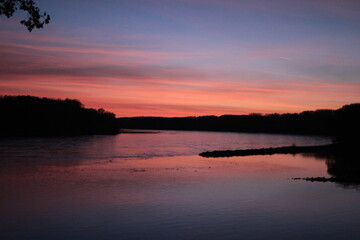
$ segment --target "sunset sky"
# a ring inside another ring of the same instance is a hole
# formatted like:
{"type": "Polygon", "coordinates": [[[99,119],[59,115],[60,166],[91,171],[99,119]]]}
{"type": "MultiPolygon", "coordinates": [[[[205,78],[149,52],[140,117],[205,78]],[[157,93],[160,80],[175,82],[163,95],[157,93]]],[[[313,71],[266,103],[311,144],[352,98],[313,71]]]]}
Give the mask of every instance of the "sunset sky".
{"type": "Polygon", "coordinates": [[[18,22],[27,15],[20,12],[10,19],[0,16],[0,95],[32,95],[42,97],[79,99],[86,107],[101,108],[114,112],[118,116],[182,116],[290,112],[328,108],[338,108],[345,104],[360,102],[360,0],[134,0],[74,0],[70,1],[48,0],[37,0],[38,7],[51,15],[51,23],[44,28],[30,33],[18,22]]]}

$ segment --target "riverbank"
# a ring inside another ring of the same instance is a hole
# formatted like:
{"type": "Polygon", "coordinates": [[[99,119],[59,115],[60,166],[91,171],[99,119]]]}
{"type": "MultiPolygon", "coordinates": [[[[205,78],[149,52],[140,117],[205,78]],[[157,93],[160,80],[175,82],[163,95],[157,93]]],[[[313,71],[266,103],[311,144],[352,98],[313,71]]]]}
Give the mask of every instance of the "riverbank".
{"type": "Polygon", "coordinates": [[[314,156],[320,159],[325,159],[328,170],[328,173],[333,177],[311,177],[301,178],[303,177],[291,178],[294,180],[303,180],[313,182],[333,182],[345,185],[360,185],[360,169],[359,152],[357,151],[359,144],[358,142],[351,142],[347,141],[347,142],[336,143],[317,146],[292,146],[272,148],[251,149],[239,150],[213,151],[200,153],[199,155],[206,158],[219,158],[224,157],[247,156],[283,154],[302,154],[305,156],[314,156]]]}
{"type": "Polygon", "coordinates": [[[337,144],[326,144],[328,145],[314,146],[291,146],[272,148],[251,149],[239,150],[233,150],[215,151],[211,151],[203,152],[199,154],[200,156],[208,158],[211,157],[215,158],[220,157],[247,156],[262,155],[285,154],[290,154],[309,153],[313,153],[317,152],[328,151],[337,147],[337,144]]]}

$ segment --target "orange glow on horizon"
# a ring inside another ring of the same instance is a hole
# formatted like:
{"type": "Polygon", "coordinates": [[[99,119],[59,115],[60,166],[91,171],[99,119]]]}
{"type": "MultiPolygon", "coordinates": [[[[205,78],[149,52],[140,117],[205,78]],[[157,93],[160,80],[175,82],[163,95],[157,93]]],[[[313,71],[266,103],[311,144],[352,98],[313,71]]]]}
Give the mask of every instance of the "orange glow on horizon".
{"type": "MultiPolygon", "coordinates": [[[[118,117],[151,116],[181,117],[188,116],[260,113],[290,113],[320,109],[335,109],[350,103],[360,102],[360,86],[356,75],[343,79],[333,79],[332,69],[324,75],[311,68],[317,64],[316,59],[304,63],[304,59],[314,51],[314,46],[289,46],[269,48],[241,49],[234,50],[224,45],[220,50],[198,48],[187,50],[176,48],[169,50],[144,45],[139,48],[132,48],[123,43],[92,43],[57,35],[51,36],[31,35],[13,31],[0,30],[0,34],[5,34],[0,41],[0,54],[4,57],[0,58],[0,95],[32,95],[42,97],[79,99],[86,107],[102,108],[115,113],[118,117]],[[298,72],[297,65],[309,68],[308,72],[298,72]]],[[[325,66],[352,66],[351,60],[339,61],[337,55],[323,59],[325,66]]],[[[327,49],[316,50],[324,55],[327,49]]],[[[141,36],[136,39],[143,40],[148,36],[141,36]]]]}

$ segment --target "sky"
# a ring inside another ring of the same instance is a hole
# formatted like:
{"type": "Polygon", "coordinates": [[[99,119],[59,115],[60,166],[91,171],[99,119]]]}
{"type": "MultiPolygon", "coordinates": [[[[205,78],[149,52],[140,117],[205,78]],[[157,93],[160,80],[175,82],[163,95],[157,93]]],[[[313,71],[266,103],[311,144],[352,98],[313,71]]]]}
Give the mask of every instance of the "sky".
{"type": "Polygon", "coordinates": [[[32,95],[42,97],[79,99],[86,107],[101,108],[114,112],[118,117],[145,116],[190,116],[231,114],[300,112],[305,110],[326,109],[335,109],[347,104],[360,102],[360,1],[356,0],[143,0],[75,0],[70,1],[48,0],[36,0],[38,7],[51,15],[51,22],[42,29],[35,29],[30,33],[18,22],[27,15],[21,11],[9,19],[0,15],[0,95],[32,95]]]}

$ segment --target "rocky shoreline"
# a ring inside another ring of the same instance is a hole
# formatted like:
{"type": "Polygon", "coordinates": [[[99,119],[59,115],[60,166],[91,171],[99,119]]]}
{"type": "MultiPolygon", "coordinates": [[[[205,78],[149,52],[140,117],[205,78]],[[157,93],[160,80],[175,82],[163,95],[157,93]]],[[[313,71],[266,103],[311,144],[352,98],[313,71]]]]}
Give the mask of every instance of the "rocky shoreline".
{"type": "Polygon", "coordinates": [[[313,153],[325,151],[329,151],[335,147],[335,144],[327,144],[329,145],[311,146],[291,146],[271,148],[252,149],[238,150],[233,150],[213,151],[203,152],[199,154],[200,156],[209,158],[210,157],[216,158],[217,157],[223,157],[244,156],[263,155],[284,154],[288,154],[309,153],[313,153]]]}

